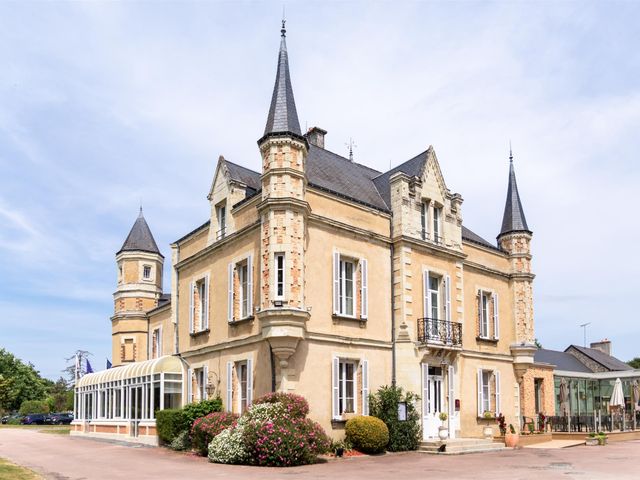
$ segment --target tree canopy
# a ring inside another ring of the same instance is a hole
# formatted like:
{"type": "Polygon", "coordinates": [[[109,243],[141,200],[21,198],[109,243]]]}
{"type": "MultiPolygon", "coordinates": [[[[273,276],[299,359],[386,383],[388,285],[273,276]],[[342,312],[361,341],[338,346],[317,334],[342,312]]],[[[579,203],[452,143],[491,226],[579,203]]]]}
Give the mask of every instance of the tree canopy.
{"type": "Polygon", "coordinates": [[[634,359],[627,362],[628,365],[635,369],[640,369],[640,357],[635,357],[634,359]]]}
{"type": "Polygon", "coordinates": [[[53,382],[49,380],[42,378],[39,373],[31,363],[25,363],[4,349],[0,349],[0,410],[11,411],[18,410],[24,400],[39,400],[45,398],[48,389],[53,382]]]}

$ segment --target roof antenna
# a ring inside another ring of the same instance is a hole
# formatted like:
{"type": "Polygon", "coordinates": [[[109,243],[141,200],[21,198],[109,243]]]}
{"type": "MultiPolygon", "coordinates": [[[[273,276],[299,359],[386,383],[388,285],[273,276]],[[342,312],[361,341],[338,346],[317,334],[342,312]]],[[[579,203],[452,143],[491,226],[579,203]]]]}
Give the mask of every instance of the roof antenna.
{"type": "Polygon", "coordinates": [[[286,21],[285,16],[285,6],[283,3],[282,19],[282,23],[281,36],[284,37],[286,36],[286,29],[285,25],[286,21]]]}
{"type": "Polygon", "coordinates": [[[512,152],[511,139],[509,142],[509,146],[510,150],[509,155],[510,163],[513,163],[513,156],[512,152]]]}
{"type": "Polygon", "coordinates": [[[357,148],[357,143],[356,145],[354,141],[350,136],[349,142],[344,144],[349,148],[349,159],[352,163],[353,161],[353,148],[357,148]]]}

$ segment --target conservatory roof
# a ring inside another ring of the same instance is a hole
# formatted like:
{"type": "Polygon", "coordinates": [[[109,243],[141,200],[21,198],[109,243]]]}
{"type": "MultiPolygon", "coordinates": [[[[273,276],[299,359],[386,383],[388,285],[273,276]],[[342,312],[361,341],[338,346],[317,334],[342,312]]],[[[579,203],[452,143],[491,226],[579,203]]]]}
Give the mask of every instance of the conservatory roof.
{"type": "Polygon", "coordinates": [[[109,382],[123,380],[155,374],[164,373],[168,373],[183,374],[183,365],[181,359],[176,356],[164,356],[156,359],[138,362],[101,371],[84,375],[77,383],[77,387],[84,387],[109,382]]]}

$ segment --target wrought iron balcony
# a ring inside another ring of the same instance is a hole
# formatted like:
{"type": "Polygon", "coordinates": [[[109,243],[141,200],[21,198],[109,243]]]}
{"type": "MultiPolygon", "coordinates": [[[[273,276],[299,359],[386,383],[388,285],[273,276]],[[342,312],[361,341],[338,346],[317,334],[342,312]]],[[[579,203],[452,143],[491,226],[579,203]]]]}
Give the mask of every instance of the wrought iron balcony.
{"type": "Polygon", "coordinates": [[[418,331],[418,342],[425,344],[435,344],[452,347],[462,347],[462,324],[460,323],[430,318],[420,318],[417,323],[418,331]]]}
{"type": "Polygon", "coordinates": [[[216,239],[219,240],[225,237],[226,233],[226,227],[224,227],[222,228],[216,232],[216,239]]]}

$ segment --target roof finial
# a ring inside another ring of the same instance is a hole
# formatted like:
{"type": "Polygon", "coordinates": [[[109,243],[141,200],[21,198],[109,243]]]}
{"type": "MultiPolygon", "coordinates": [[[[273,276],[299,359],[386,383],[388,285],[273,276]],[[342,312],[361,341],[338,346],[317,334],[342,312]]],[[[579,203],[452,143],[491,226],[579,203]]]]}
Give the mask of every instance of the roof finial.
{"type": "Polygon", "coordinates": [[[510,163],[513,163],[513,156],[512,152],[511,139],[509,142],[510,151],[509,154],[510,163]]]}
{"type": "Polygon", "coordinates": [[[286,37],[286,29],[285,25],[286,21],[285,16],[285,5],[283,5],[282,20],[281,36],[284,37],[286,37]]]}
{"type": "Polygon", "coordinates": [[[139,216],[139,218],[142,218],[143,216],[143,211],[142,200],[140,199],[139,216]]]}
{"type": "Polygon", "coordinates": [[[349,150],[349,159],[352,163],[353,161],[353,148],[357,146],[352,138],[350,138],[348,143],[345,143],[345,146],[347,146],[349,150]]]}

